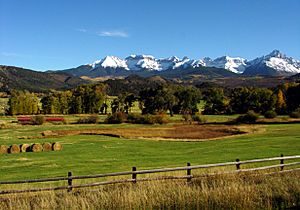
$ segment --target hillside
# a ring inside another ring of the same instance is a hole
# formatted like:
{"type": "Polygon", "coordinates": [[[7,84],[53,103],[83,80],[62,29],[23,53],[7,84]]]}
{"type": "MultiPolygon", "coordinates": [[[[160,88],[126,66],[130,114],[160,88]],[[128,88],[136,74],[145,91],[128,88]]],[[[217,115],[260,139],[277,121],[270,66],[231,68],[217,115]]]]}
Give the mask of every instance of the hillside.
{"type": "Polygon", "coordinates": [[[294,75],[289,78],[290,80],[295,81],[299,81],[300,79],[300,73],[295,75],[294,75]]]}
{"type": "Polygon", "coordinates": [[[81,79],[62,72],[49,73],[30,70],[12,66],[6,66],[0,65],[0,91],[8,91],[11,89],[15,89],[26,90],[36,92],[45,92],[51,89],[66,89],[74,87],[80,84],[86,83],[86,81],[81,79]]]}

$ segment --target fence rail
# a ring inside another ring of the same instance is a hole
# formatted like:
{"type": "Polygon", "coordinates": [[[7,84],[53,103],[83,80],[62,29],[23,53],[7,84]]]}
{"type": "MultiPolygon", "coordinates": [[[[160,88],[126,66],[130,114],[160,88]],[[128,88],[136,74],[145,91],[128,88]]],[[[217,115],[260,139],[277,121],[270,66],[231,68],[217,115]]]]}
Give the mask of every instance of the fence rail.
{"type": "Polygon", "coordinates": [[[269,173],[269,174],[285,172],[296,171],[300,170],[300,168],[296,168],[287,170],[284,170],[284,167],[300,165],[300,162],[284,163],[284,160],[291,160],[300,159],[300,155],[290,156],[285,157],[282,155],[279,157],[268,158],[249,160],[241,161],[238,159],[234,162],[217,163],[215,164],[197,165],[191,166],[191,164],[187,162],[187,166],[181,167],[167,168],[144,170],[138,170],[133,166],[131,171],[108,173],[91,175],[77,176],[73,176],[72,172],[68,172],[68,177],[57,177],[37,179],[24,180],[14,181],[0,181],[0,185],[18,184],[27,183],[37,183],[59,181],[67,181],[69,185],[64,186],[41,188],[35,188],[20,190],[0,190],[0,194],[10,194],[15,193],[36,192],[44,191],[61,190],[65,190],[72,191],[72,189],[79,188],[91,187],[111,184],[126,183],[130,182],[135,183],[138,181],[167,180],[170,179],[186,179],[188,183],[194,178],[210,175],[222,174],[235,173],[257,171],[280,168],[280,171],[269,173]],[[118,176],[124,176],[126,175],[131,175],[131,179],[123,179],[108,181],[97,182],[86,184],[73,185],[73,180],[98,178],[118,176]],[[200,175],[192,175],[192,169],[204,169],[218,167],[224,167],[226,166],[236,166],[236,170],[226,171],[228,172],[206,174],[200,175]],[[173,172],[176,171],[186,171],[187,175],[183,176],[166,176],[145,178],[141,178],[137,179],[137,175],[146,174],[160,173],[165,172],[173,172]],[[280,161],[280,164],[271,165],[254,168],[241,169],[241,165],[244,165],[254,163],[271,162],[273,161],[280,161]]]}

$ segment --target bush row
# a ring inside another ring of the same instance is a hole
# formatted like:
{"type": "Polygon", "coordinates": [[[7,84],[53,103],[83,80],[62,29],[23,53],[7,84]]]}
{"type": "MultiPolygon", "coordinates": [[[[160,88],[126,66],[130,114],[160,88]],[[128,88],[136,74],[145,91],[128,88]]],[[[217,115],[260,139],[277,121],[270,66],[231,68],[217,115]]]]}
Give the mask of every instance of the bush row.
{"type": "Polygon", "coordinates": [[[165,124],[169,122],[169,121],[168,117],[164,114],[160,114],[152,115],[148,114],[144,115],[138,114],[126,114],[122,112],[116,112],[118,113],[111,114],[105,119],[105,123],[112,124],[116,124],[123,123],[128,122],[126,123],[143,124],[165,124]]]}
{"type": "Polygon", "coordinates": [[[45,151],[43,152],[50,151],[58,151],[62,150],[62,145],[58,142],[51,143],[45,142],[47,143],[39,144],[41,143],[27,144],[23,144],[19,145],[15,144],[9,146],[5,145],[1,145],[0,148],[0,154],[13,154],[23,152],[21,153],[28,152],[40,152],[45,151]]]}
{"type": "Polygon", "coordinates": [[[99,118],[98,115],[90,115],[92,116],[82,117],[77,120],[77,124],[97,124],[99,122],[99,118]]]}
{"type": "Polygon", "coordinates": [[[185,123],[186,122],[191,124],[193,122],[197,122],[198,124],[202,124],[207,122],[207,120],[205,116],[198,114],[191,115],[189,114],[183,114],[182,117],[185,123]]]}
{"type": "Polygon", "coordinates": [[[291,112],[289,116],[292,118],[300,118],[300,108],[297,108],[295,111],[291,112]]]}

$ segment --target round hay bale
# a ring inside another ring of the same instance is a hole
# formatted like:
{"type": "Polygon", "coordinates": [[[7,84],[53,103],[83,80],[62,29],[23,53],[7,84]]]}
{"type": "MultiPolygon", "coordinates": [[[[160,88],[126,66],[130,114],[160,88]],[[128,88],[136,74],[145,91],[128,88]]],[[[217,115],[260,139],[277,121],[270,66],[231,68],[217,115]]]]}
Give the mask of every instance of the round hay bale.
{"type": "Polygon", "coordinates": [[[0,148],[0,154],[7,154],[9,149],[9,147],[5,145],[1,145],[0,148]]]}
{"type": "Polygon", "coordinates": [[[43,131],[42,134],[41,132],[42,136],[52,136],[53,134],[54,133],[50,130],[45,130],[47,131],[43,131]]]}
{"type": "Polygon", "coordinates": [[[42,145],[38,143],[36,143],[31,146],[31,151],[34,152],[41,152],[43,149],[42,145]]]}
{"type": "Polygon", "coordinates": [[[13,154],[18,153],[20,153],[20,149],[19,145],[14,144],[12,145],[11,145],[9,149],[9,153],[13,154]]]}
{"type": "Polygon", "coordinates": [[[52,149],[52,145],[50,143],[46,142],[47,143],[43,143],[42,147],[43,145],[43,151],[51,151],[52,149]]]}
{"type": "Polygon", "coordinates": [[[21,152],[29,152],[30,150],[30,145],[28,144],[23,144],[19,146],[21,147],[20,148],[21,152]]]}
{"type": "Polygon", "coordinates": [[[52,144],[52,147],[53,151],[59,151],[63,149],[61,148],[63,148],[61,143],[57,142],[56,142],[52,144]]]}

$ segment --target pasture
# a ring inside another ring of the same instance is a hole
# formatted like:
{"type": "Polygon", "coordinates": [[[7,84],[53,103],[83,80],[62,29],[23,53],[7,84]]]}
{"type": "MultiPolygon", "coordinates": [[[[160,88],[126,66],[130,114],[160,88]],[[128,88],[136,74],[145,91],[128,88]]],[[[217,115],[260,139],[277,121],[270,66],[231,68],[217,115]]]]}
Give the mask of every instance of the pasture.
{"type": "MultiPolygon", "coordinates": [[[[0,172],[1,180],[13,180],[48,177],[59,176],[66,176],[68,171],[72,171],[74,175],[81,175],[130,170],[133,165],[140,169],[144,169],[179,166],[185,166],[187,161],[193,164],[203,164],[232,161],[238,158],[242,160],[269,157],[278,156],[282,153],[285,155],[295,155],[299,154],[300,148],[300,133],[299,124],[276,124],[254,125],[241,126],[237,128],[247,132],[246,134],[231,135],[221,138],[205,141],[181,141],[181,139],[170,140],[159,138],[145,138],[141,139],[133,136],[128,136],[119,138],[102,135],[85,135],[82,133],[69,135],[51,136],[42,137],[41,133],[48,130],[66,133],[70,131],[103,130],[113,131],[120,130],[128,132],[134,130],[142,130],[147,134],[147,130],[156,129],[157,131],[172,128],[176,125],[184,123],[178,121],[179,117],[177,115],[172,123],[165,125],[144,125],[122,124],[118,125],[98,124],[77,125],[79,124],[55,125],[48,123],[40,126],[22,125],[10,122],[16,118],[1,118],[1,121],[7,124],[0,129],[0,143],[5,145],[28,143],[61,142],[64,147],[62,151],[56,152],[29,153],[9,154],[1,154],[0,165],[0,172]]],[[[209,122],[220,121],[226,120],[233,116],[206,116],[209,122]]],[[[75,120],[79,116],[68,116],[69,121],[75,120]]],[[[197,126],[201,129],[204,125],[192,125],[197,126]]],[[[210,130],[209,126],[216,126],[214,125],[205,125],[210,130]]]]}

